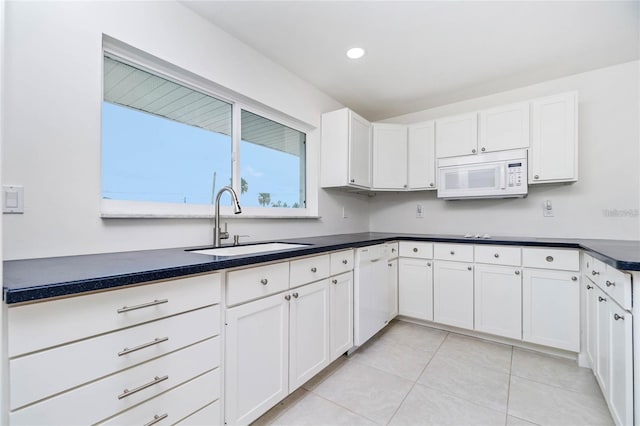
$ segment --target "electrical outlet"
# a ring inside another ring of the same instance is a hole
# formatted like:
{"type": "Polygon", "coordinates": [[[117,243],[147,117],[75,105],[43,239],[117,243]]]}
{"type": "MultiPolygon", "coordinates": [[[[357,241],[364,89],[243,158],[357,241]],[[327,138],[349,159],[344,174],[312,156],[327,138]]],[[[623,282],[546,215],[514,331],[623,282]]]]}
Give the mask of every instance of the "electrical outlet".
{"type": "Polygon", "coordinates": [[[422,204],[417,204],[416,209],[416,218],[424,218],[424,209],[422,204]]]}

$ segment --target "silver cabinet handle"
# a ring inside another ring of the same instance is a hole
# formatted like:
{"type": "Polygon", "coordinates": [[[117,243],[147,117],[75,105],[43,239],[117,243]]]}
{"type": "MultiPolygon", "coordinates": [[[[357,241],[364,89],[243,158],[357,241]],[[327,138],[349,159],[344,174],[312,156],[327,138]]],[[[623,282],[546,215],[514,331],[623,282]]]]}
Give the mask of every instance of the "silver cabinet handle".
{"type": "Polygon", "coordinates": [[[404,184],[403,187],[406,188],[409,186],[406,184],[404,184]]]}
{"type": "Polygon", "coordinates": [[[120,353],[119,351],[118,356],[122,356],[157,344],[168,341],[169,339],[168,337],[164,337],[162,338],[155,338],[155,339],[151,341],[137,346],[132,348],[124,348],[120,353]]]}
{"type": "Polygon", "coordinates": [[[168,380],[168,375],[164,375],[166,376],[160,377],[156,376],[151,382],[145,384],[131,390],[125,389],[124,390],[122,394],[118,395],[118,399],[122,399],[143,390],[155,385],[166,380],[168,380]]]}
{"type": "Polygon", "coordinates": [[[534,175],[534,179],[539,179],[539,175],[534,175]]]}
{"type": "Polygon", "coordinates": [[[589,290],[593,289],[593,286],[589,285],[588,286],[587,284],[586,289],[589,290]]]}
{"type": "Polygon", "coordinates": [[[430,183],[429,186],[432,187],[434,186],[434,183],[430,183]]]}
{"type": "Polygon", "coordinates": [[[311,270],[312,273],[316,273],[317,272],[317,268],[316,267],[312,267],[311,270]]]}
{"type": "Polygon", "coordinates": [[[342,263],[345,265],[349,262],[345,259],[346,260],[342,260],[342,263]]]}
{"type": "Polygon", "coordinates": [[[392,267],[393,265],[394,264],[388,263],[388,267],[392,267]]]}
{"type": "Polygon", "coordinates": [[[164,299],[160,300],[156,299],[156,300],[138,305],[132,306],[124,306],[116,311],[118,312],[116,313],[123,313],[139,309],[145,308],[162,304],[167,303],[168,303],[168,299],[164,299]]]}
{"type": "Polygon", "coordinates": [[[608,287],[615,286],[615,282],[612,282],[607,280],[606,282],[606,286],[608,287]]]}
{"type": "Polygon", "coordinates": [[[614,315],[614,320],[624,320],[624,316],[618,315],[617,313],[615,314],[614,315]]]}
{"type": "Polygon", "coordinates": [[[595,276],[600,274],[600,273],[594,270],[592,270],[592,276],[595,276]]]}
{"type": "Polygon", "coordinates": [[[267,285],[268,283],[268,279],[264,278],[260,280],[260,283],[264,285],[267,285]]]}
{"type": "Polygon", "coordinates": [[[600,296],[598,296],[598,300],[599,302],[603,302],[607,300],[607,299],[600,296]]]}
{"type": "Polygon", "coordinates": [[[577,281],[577,277],[576,276],[572,276],[571,279],[573,281],[577,281]]]}
{"type": "Polygon", "coordinates": [[[515,273],[515,275],[520,275],[520,271],[518,270],[516,270],[515,273]]]}
{"type": "Polygon", "coordinates": [[[554,260],[553,256],[548,256],[544,259],[548,262],[553,262],[554,260]]]}
{"type": "Polygon", "coordinates": [[[166,414],[158,415],[154,415],[154,418],[149,422],[144,425],[145,426],[151,426],[157,423],[158,423],[168,417],[168,413],[164,413],[166,414]]]}
{"type": "Polygon", "coordinates": [[[418,248],[415,248],[414,246],[413,251],[415,253],[419,252],[418,251],[418,248]]]}
{"type": "Polygon", "coordinates": [[[294,292],[293,295],[294,298],[298,298],[299,296],[300,295],[296,292],[294,292]]]}
{"type": "Polygon", "coordinates": [[[470,271],[473,269],[471,268],[473,267],[469,266],[466,268],[470,271]]]}
{"type": "Polygon", "coordinates": [[[350,181],[351,183],[355,183],[355,179],[351,179],[350,181]]]}
{"type": "Polygon", "coordinates": [[[499,258],[499,253],[495,253],[494,256],[495,258],[499,258]]]}
{"type": "Polygon", "coordinates": [[[472,149],[472,153],[476,154],[475,153],[478,151],[476,149],[472,149]]]}
{"type": "Polygon", "coordinates": [[[291,296],[290,295],[286,295],[284,296],[285,300],[289,301],[291,298],[291,296]]]}
{"type": "Polygon", "coordinates": [[[486,150],[485,146],[484,148],[483,146],[481,149],[482,152],[485,152],[486,150]]]}
{"type": "Polygon", "coordinates": [[[393,253],[397,250],[394,248],[391,249],[392,253],[393,253]]]}
{"type": "Polygon", "coordinates": [[[431,262],[427,262],[427,266],[430,267],[431,266],[431,262]]]}
{"type": "Polygon", "coordinates": [[[338,282],[338,280],[337,279],[333,279],[332,282],[333,284],[337,284],[338,282]]]}
{"type": "Polygon", "coordinates": [[[454,251],[450,251],[450,252],[451,255],[455,255],[455,252],[454,251]]]}

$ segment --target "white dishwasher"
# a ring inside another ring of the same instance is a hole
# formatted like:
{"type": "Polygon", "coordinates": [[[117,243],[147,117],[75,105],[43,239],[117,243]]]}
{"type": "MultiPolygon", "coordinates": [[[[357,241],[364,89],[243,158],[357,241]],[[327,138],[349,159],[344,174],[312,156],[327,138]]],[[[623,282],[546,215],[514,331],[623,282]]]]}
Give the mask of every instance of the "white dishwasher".
{"type": "Polygon", "coordinates": [[[388,247],[385,243],[356,249],[354,276],[354,346],[360,346],[379,331],[387,324],[388,316],[388,268],[387,264],[388,254],[388,247]]]}

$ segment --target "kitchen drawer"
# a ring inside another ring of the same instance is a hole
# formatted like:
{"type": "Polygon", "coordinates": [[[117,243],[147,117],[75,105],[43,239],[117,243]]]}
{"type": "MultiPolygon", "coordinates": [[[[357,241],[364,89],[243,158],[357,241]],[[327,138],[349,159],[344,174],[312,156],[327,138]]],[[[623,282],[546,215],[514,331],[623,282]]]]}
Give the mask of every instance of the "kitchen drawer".
{"type": "Polygon", "coordinates": [[[354,264],[354,253],[352,249],[348,249],[350,250],[346,250],[333,253],[330,254],[330,276],[336,275],[353,270],[354,264]]]}
{"type": "Polygon", "coordinates": [[[428,259],[433,259],[433,243],[429,242],[419,242],[401,241],[399,244],[399,252],[401,257],[406,257],[428,259]]]}
{"type": "Polygon", "coordinates": [[[307,258],[294,260],[290,262],[290,288],[296,287],[305,284],[329,277],[330,271],[330,258],[329,253],[325,255],[315,256],[307,258]]]}
{"type": "Polygon", "coordinates": [[[605,283],[606,267],[608,266],[601,261],[592,257],[590,258],[589,265],[589,270],[585,273],[592,281],[598,285],[603,289],[605,288],[605,283]]]}
{"type": "Polygon", "coordinates": [[[249,268],[232,271],[227,274],[226,293],[227,305],[230,306],[267,296],[285,290],[289,289],[289,261],[279,263],[249,268]]]}
{"type": "Polygon", "coordinates": [[[450,244],[436,243],[434,246],[434,259],[467,262],[473,262],[474,258],[474,246],[471,244],[450,244]]]}
{"type": "MultiPolygon", "coordinates": [[[[99,425],[145,425],[155,420],[157,425],[170,425],[180,421],[202,409],[206,409],[213,400],[219,401],[221,390],[220,368],[207,373],[150,400],[102,423],[99,425]]],[[[218,409],[218,417],[211,417],[200,424],[213,425],[220,424],[221,420],[218,409]]]]}
{"type": "Polygon", "coordinates": [[[512,246],[486,245],[476,245],[474,248],[475,263],[479,263],[514,266],[521,266],[521,248],[512,246]]]}
{"type": "Polygon", "coordinates": [[[220,338],[219,336],[161,357],[151,361],[109,376],[15,411],[10,412],[9,419],[11,425],[82,425],[93,424],[148,400],[214,368],[220,362],[220,338]]]}
{"type": "Polygon", "coordinates": [[[604,287],[600,287],[608,294],[623,308],[630,311],[632,306],[631,277],[628,273],[623,272],[614,268],[606,264],[604,278],[603,276],[604,287]]]}
{"type": "MultiPolygon", "coordinates": [[[[10,409],[14,410],[30,403],[136,365],[219,334],[221,321],[220,304],[99,336],[12,359],[9,364],[10,409]],[[125,354],[120,354],[128,348],[135,350],[125,354]]],[[[219,355],[210,361],[219,363],[219,355]]]]}
{"type": "Polygon", "coordinates": [[[386,244],[389,248],[389,259],[397,258],[399,255],[399,242],[393,242],[389,243],[386,244]]]}
{"type": "Polygon", "coordinates": [[[124,328],[213,304],[219,303],[221,295],[221,275],[216,273],[160,282],[98,293],[12,307],[8,308],[8,340],[9,356],[11,357],[124,328]]]}
{"type": "Polygon", "coordinates": [[[522,258],[524,267],[560,270],[579,271],[580,263],[578,250],[564,249],[538,248],[530,248],[526,247],[522,249],[522,258]]]}
{"type": "Polygon", "coordinates": [[[223,425],[223,424],[220,400],[217,400],[183,420],[178,424],[181,426],[223,425]]]}

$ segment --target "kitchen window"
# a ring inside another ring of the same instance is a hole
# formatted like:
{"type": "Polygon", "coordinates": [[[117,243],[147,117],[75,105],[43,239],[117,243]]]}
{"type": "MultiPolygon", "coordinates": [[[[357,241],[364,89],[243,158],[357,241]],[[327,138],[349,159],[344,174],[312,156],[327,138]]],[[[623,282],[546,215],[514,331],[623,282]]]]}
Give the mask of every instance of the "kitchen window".
{"type": "MultiPolygon", "coordinates": [[[[246,216],[308,216],[306,193],[306,133],[292,126],[283,124],[272,111],[264,111],[193,85],[105,51],[103,73],[102,133],[102,216],[107,217],[211,217],[216,193],[224,186],[234,186],[246,216]]],[[[223,194],[223,204],[231,205],[228,194],[223,194]]]]}

